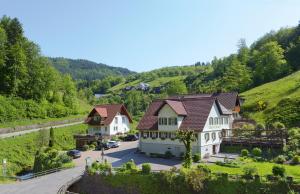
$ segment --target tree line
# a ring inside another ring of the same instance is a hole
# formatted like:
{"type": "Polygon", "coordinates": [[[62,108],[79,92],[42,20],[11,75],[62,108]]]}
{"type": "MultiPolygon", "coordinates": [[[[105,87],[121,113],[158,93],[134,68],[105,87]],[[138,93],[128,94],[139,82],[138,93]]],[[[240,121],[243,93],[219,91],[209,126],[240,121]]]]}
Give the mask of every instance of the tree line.
{"type": "Polygon", "coordinates": [[[11,18],[4,15],[0,20],[0,104],[0,121],[4,122],[22,118],[28,118],[27,111],[31,110],[35,113],[28,116],[33,118],[56,117],[65,116],[76,112],[77,102],[77,92],[76,85],[70,76],[71,75],[63,75],[54,68],[46,57],[42,56],[39,46],[24,36],[24,31],[22,25],[17,18],[11,18]],[[20,108],[25,113],[21,116],[16,113],[20,108]]]}

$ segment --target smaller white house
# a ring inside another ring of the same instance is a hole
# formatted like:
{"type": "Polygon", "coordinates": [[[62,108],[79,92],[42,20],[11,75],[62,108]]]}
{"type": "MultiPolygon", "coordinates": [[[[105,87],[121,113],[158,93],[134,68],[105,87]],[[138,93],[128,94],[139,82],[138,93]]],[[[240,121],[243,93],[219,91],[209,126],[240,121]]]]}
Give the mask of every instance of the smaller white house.
{"type": "Polygon", "coordinates": [[[120,104],[108,104],[106,105],[99,105],[95,106],[89,114],[87,119],[86,119],[85,123],[88,124],[88,135],[95,135],[95,134],[103,136],[110,136],[128,133],[130,129],[130,123],[132,123],[132,120],[129,114],[124,105],[120,104]]]}
{"type": "Polygon", "coordinates": [[[197,140],[192,145],[192,152],[200,154],[202,158],[218,153],[220,149],[220,145],[224,136],[229,135],[232,127],[232,123],[234,119],[233,113],[239,105],[237,101],[237,95],[230,97],[226,93],[226,98],[222,95],[217,95],[223,97],[219,99],[215,94],[207,95],[183,96],[154,101],[150,105],[144,116],[137,127],[140,132],[139,150],[149,155],[152,154],[164,154],[169,151],[176,156],[182,155],[185,151],[184,145],[175,137],[178,130],[193,130],[197,140]],[[229,102],[233,100],[233,104],[229,102]]]}

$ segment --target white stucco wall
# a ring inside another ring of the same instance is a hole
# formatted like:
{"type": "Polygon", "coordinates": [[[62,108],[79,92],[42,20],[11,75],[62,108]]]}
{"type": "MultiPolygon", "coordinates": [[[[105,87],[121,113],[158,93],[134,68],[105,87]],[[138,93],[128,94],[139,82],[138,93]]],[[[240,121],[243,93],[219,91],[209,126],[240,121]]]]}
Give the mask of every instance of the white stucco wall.
{"type": "Polygon", "coordinates": [[[177,131],[180,126],[182,122],[183,118],[182,116],[178,116],[172,108],[167,104],[165,104],[161,110],[159,112],[158,116],[159,118],[164,117],[168,118],[175,117],[177,118],[177,125],[158,125],[158,130],[161,131],[177,131]]]}

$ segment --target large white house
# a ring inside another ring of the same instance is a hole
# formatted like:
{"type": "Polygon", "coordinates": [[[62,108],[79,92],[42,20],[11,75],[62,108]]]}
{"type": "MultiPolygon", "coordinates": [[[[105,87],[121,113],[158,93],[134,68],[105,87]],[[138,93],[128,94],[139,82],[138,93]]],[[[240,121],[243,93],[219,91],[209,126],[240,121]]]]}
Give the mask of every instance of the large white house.
{"type": "Polygon", "coordinates": [[[120,104],[109,104],[105,105],[98,105],[93,108],[85,122],[88,126],[88,135],[93,135],[97,134],[103,136],[110,136],[120,134],[128,133],[130,129],[130,124],[132,120],[129,114],[124,105],[120,104]]]}
{"type": "Polygon", "coordinates": [[[200,153],[202,158],[218,153],[220,149],[220,145],[223,137],[230,134],[232,123],[235,117],[238,117],[239,108],[240,106],[237,93],[216,93],[214,94],[210,94],[192,95],[172,97],[167,99],[153,101],[149,106],[147,111],[137,127],[140,132],[139,150],[149,155],[152,153],[165,154],[166,151],[170,151],[173,155],[178,156],[182,155],[185,151],[185,147],[176,137],[176,132],[179,130],[193,130],[197,139],[193,144],[192,149],[193,153],[200,153]]]}

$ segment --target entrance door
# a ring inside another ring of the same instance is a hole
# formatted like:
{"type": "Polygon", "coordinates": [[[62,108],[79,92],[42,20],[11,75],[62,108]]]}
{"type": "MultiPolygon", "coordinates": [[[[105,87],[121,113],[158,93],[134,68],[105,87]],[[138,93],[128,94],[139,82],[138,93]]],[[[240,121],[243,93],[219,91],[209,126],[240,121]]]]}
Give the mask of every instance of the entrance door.
{"type": "Polygon", "coordinates": [[[213,145],[212,150],[213,148],[213,154],[216,154],[216,145],[213,145]]]}

